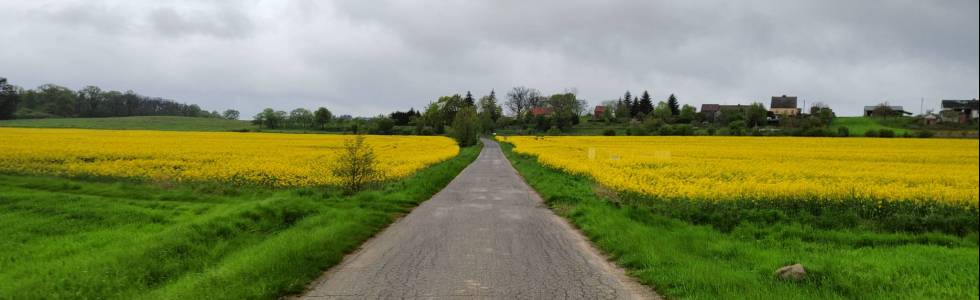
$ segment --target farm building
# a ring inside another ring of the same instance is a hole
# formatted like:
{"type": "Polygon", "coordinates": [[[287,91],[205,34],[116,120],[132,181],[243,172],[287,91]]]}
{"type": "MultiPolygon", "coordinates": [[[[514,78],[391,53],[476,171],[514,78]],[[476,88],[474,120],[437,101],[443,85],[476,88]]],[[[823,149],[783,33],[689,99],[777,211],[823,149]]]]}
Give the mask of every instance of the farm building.
{"type": "Polygon", "coordinates": [[[776,115],[783,116],[796,116],[800,114],[802,110],[798,106],[798,98],[795,96],[789,96],[784,95],[780,96],[773,96],[771,99],[771,103],[769,111],[776,115]]]}
{"type": "Polygon", "coordinates": [[[602,120],[604,117],[605,112],[606,108],[605,106],[596,106],[594,109],[593,119],[596,120],[602,120]]]}
{"type": "Polygon", "coordinates": [[[706,120],[713,122],[715,121],[720,111],[720,104],[702,104],[700,112],[703,114],[706,120]]]}
{"type": "Polygon", "coordinates": [[[978,114],[980,103],[976,98],[972,100],[942,100],[941,104],[942,106],[942,110],[941,114],[943,122],[952,122],[967,123],[978,118],[978,114]]]}
{"type": "Polygon", "coordinates": [[[713,122],[723,114],[738,113],[742,112],[750,106],[746,105],[739,104],[733,105],[706,104],[705,104],[702,104],[701,111],[707,121],[713,122]]]}
{"type": "Polygon", "coordinates": [[[864,117],[882,117],[898,115],[911,115],[911,113],[904,110],[903,106],[886,106],[878,105],[874,106],[864,106],[864,117]],[[879,109],[883,107],[887,107],[887,109],[879,109]],[[886,114],[888,115],[881,115],[886,114]]]}

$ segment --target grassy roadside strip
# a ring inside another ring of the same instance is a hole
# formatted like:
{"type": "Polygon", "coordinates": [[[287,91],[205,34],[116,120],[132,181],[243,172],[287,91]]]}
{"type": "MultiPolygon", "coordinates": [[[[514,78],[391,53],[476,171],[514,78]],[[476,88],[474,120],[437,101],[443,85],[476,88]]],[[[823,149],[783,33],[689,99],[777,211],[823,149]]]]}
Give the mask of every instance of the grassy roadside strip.
{"type": "Polygon", "coordinates": [[[670,298],[713,299],[830,299],[853,298],[978,298],[976,283],[980,277],[976,235],[967,238],[943,237],[944,245],[937,245],[917,234],[885,233],[852,229],[827,230],[794,223],[783,223],[761,226],[748,223],[735,226],[728,232],[722,232],[709,225],[695,225],[676,219],[652,213],[648,209],[631,205],[620,205],[596,193],[593,181],[587,177],[571,175],[539,165],[535,158],[514,153],[511,144],[501,143],[502,148],[512,164],[555,212],[566,218],[585,233],[594,244],[641,282],[653,287],[660,294],[670,298]],[[800,283],[776,280],[772,272],[779,267],[799,262],[807,268],[808,278],[800,283]],[[886,241],[866,245],[855,240],[886,241]]]}
{"type": "Polygon", "coordinates": [[[481,149],[477,147],[462,148],[456,157],[421,170],[411,176],[351,196],[310,188],[275,190],[257,187],[229,187],[215,184],[185,185],[162,187],[147,183],[82,180],[40,176],[0,175],[0,299],[271,299],[303,291],[307,284],[337,263],[348,253],[399,217],[440,190],[477,157],[481,149]]]}

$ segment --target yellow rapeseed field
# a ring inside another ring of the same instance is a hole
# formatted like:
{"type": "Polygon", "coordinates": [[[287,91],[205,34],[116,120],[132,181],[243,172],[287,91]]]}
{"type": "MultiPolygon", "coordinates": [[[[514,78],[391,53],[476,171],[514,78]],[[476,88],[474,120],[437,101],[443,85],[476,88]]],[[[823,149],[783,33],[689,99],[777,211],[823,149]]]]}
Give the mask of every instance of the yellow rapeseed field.
{"type": "MultiPolygon", "coordinates": [[[[154,131],[0,128],[0,172],[64,175],[86,175],[142,178],[158,180],[189,181],[215,181],[276,186],[304,186],[334,184],[336,180],[331,174],[329,166],[342,149],[345,140],[351,137],[341,135],[210,132],[176,132],[154,131]]],[[[385,177],[394,178],[408,175],[421,168],[454,157],[459,150],[454,141],[445,137],[403,136],[368,136],[366,140],[373,148],[385,177]]]]}
{"type": "Polygon", "coordinates": [[[591,177],[601,184],[617,190],[650,195],[663,199],[686,199],[720,201],[736,199],[751,200],[813,199],[833,201],[860,199],[879,201],[924,201],[978,207],[978,140],[919,139],[749,137],[508,137],[499,139],[515,144],[515,152],[537,156],[544,165],[591,177]]]}

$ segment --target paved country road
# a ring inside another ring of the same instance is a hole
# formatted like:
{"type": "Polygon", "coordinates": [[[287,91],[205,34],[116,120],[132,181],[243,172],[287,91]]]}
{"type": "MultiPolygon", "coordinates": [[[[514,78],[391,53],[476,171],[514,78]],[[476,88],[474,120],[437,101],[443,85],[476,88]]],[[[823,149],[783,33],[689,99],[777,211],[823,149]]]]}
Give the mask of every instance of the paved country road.
{"type": "Polygon", "coordinates": [[[477,160],[465,169],[443,190],[369,241],[314,283],[301,299],[400,299],[404,298],[445,299],[646,299],[657,297],[652,291],[634,282],[615,266],[609,263],[576,231],[562,219],[550,211],[507,161],[496,142],[484,139],[484,147],[477,160]]]}

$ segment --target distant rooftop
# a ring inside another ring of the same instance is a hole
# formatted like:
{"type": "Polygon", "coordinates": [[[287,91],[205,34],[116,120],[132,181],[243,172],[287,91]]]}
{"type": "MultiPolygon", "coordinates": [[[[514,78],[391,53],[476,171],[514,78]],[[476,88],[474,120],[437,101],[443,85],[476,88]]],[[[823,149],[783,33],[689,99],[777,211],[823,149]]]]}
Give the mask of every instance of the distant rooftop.
{"type": "Polygon", "coordinates": [[[967,108],[977,110],[975,109],[980,109],[980,102],[976,99],[971,100],[942,100],[942,108],[947,109],[963,109],[967,108]]]}
{"type": "Polygon", "coordinates": [[[797,102],[798,98],[795,96],[789,96],[783,95],[781,96],[773,96],[771,102],[770,109],[782,108],[797,108],[797,102]]]}

